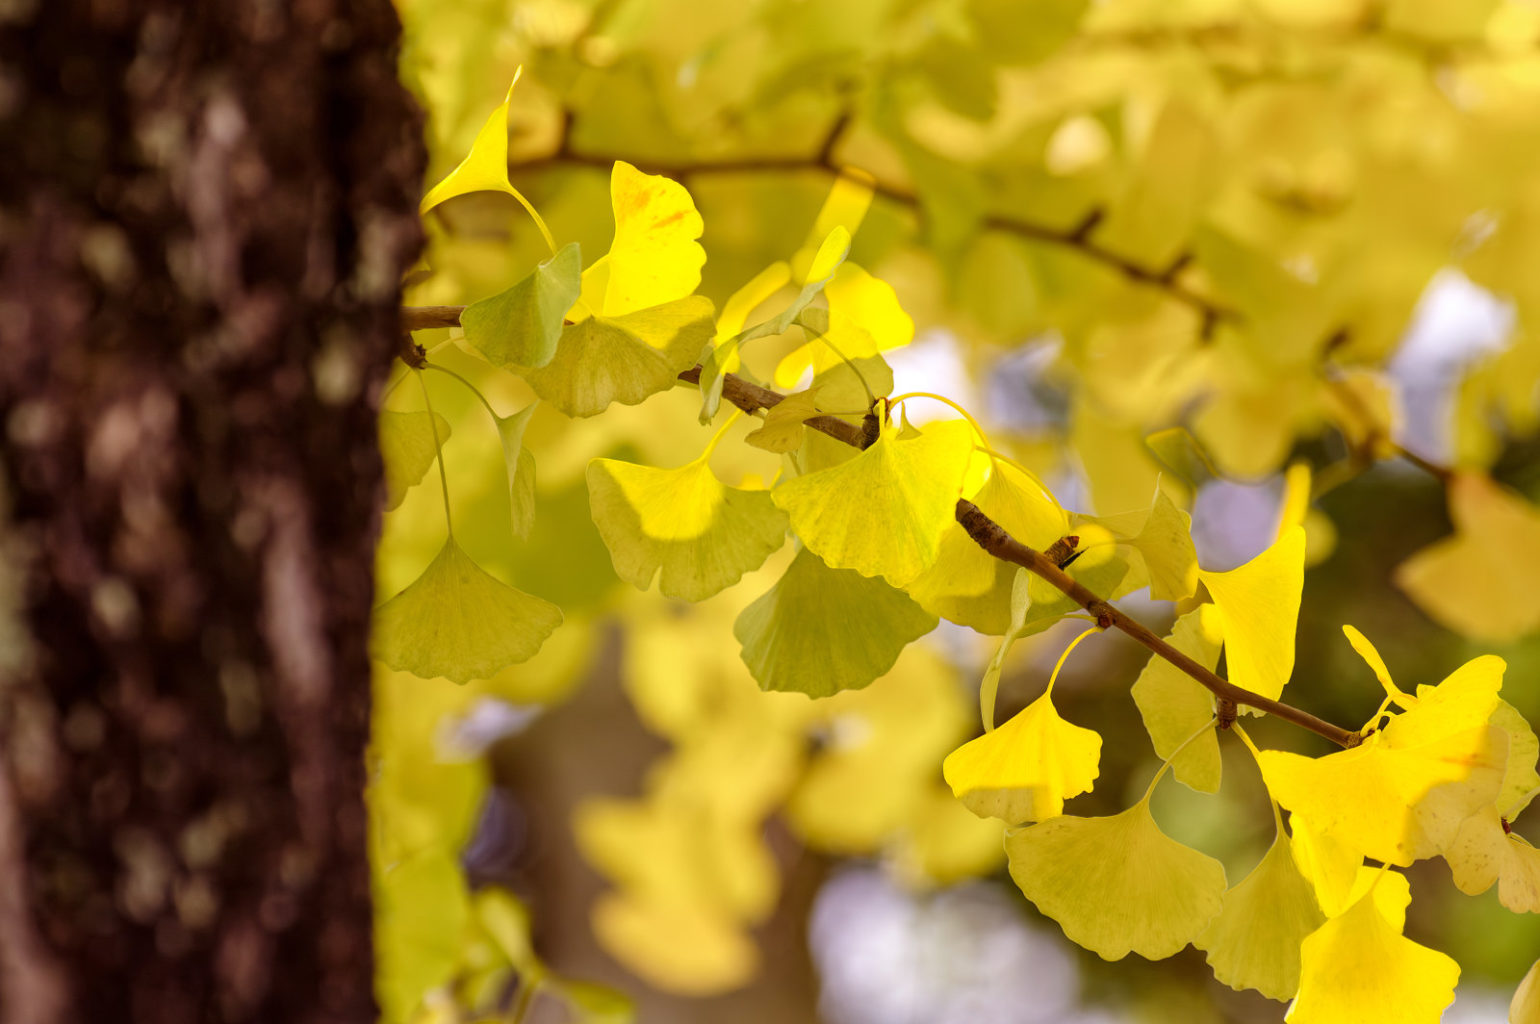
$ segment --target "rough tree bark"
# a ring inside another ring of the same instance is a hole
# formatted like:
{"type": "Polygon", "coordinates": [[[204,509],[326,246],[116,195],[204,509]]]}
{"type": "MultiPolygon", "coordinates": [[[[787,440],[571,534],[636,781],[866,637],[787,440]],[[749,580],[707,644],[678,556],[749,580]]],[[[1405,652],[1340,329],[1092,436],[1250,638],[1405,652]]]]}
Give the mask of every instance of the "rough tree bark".
{"type": "Polygon", "coordinates": [[[398,279],[420,244],[415,207],[423,161],[418,113],[396,79],[397,18],[389,0],[0,0],[0,744],[0,1022],[373,1021],[370,902],[363,786],[369,703],[366,647],[381,480],[373,407],[398,339],[398,279]]]}

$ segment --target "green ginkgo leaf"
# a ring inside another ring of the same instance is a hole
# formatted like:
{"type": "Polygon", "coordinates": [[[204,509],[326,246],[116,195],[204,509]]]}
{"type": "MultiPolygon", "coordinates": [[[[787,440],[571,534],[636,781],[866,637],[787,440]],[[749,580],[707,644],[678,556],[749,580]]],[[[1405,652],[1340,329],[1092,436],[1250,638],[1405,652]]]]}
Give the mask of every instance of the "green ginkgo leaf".
{"type": "Polygon", "coordinates": [[[419,484],[437,457],[437,447],[450,437],[450,425],[441,415],[424,411],[410,412],[384,411],[379,416],[379,442],[384,465],[387,492],[386,511],[393,510],[401,504],[410,488],[419,484]],[[435,425],[437,430],[437,445],[434,433],[435,425]]]}
{"type": "Polygon", "coordinates": [[[906,645],[933,629],[937,621],[902,592],[877,579],[869,578],[851,570],[830,568],[807,547],[800,551],[779,581],[739,615],[734,627],[744,661],[763,690],[798,691],[814,697],[829,696],[841,690],[863,687],[889,671],[906,645]]]}
{"type": "Polygon", "coordinates": [[[1041,912],[1059,922],[1068,938],[1107,960],[1119,960],[1132,951],[1152,960],[1170,957],[1199,936],[1220,911],[1226,886],[1224,868],[1218,861],[1167,836],[1154,821],[1146,799],[1114,816],[1087,818],[1063,815],[1007,833],[1006,846],[1012,879],[1041,912]]]}
{"type": "MultiPolygon", "coordinates": [[[[1184,672],[1159,656],[1151,656],[1131,690],[1158,757],[1172,760],[1172,771],[1178,780],[1196,791],[1214,793],[1220,788],[1221,760],[1217,737],[1213,729],[1200,734],[1176,754],[1184,742],[1215,715],[1212,694],[1184,672]]],[[[1178,619],[1166,642],[1212,671],[1218,660],[1221,638],[1214,606],[1205,604],[1178,619]]]]}
{"type": "Polygon", "coordinates": [[[1288,837],[1280,831],[1260,863],[1240,882],[1225,893],[1221,913],[1193,943],[1205,952],[1218,980],[1236,990],[1255,989],[1271,999],[1290,999],[1300,987],[1300,945],[1304,938],[1326,922],[1311,883],[1300,872],[1291,853],[1288,837]]]}
{"type": "Polygon", "coordinates": [[[536,465],[532,454],[523,444],[524,432],[538,405],[538,401],[532,402],[519,412],[509,417],[496,416],[496,423],[504,455],[506,475],[509,486],[511,525],[514,536],[521,540],[527,539],[534,521],[536,502],[536,465]]]}
{"type": "Polygon", "coordinates": [[[581,288],[581,261],[578,243],[570,243],[506,291],[468,306],[461,314],[460,321],[468,344],[496,366],[539,368],[549,363],[557,351],[565,315],[577,299],[581,288]]]}
{"type": "Polygon", "coordinates": [[[966,422],[955,420],[928,424],[912,438],[901,437],[897,428],[886,425],[875,444],[844,463],[784,482],[771,493],[775,503],[789,514],[793,529],[804,543],[831,567],[852,569],[866,576],[882,576],[895,586],[905,586],[936,562],[942,537],[954,520],[956,502],[972,449],[972,431],[966,422]]]}
{"type": "Polygon", "coordinates": [[[592,516],[610,552],[617,575],[645,591],[657,576],[661,593],[691,601],[701,601],[738,581],[743,574],[759,567],[783,542],[787,526],[786,516],[770,500],[769,491],[729,488],[715,477],[708,464],[709,451],[681,468],[663,469],[608,459],[593,459],[587,470],[592,516]]]}
{"type": "Polygon", "coordinates": [[[372,655],[390,667],[424,678],[444,677],[458,683],[489,678],[507,666],[529,660],[563,619],[559,607],[505,584],[482,569],[451,537],[421,576],[374,612],[372,655]]]}
{"type": "Polygon", "coordinates": [[[703,296],[695,295],[613,318],[594,316],[564,327],[555,356],[543,367],[518,369],[537,394],[570,417],[594,416],[615,402],[632,406],[674,385],[678,374],[692,365],[714,333],[712,303],[703,296]]]}

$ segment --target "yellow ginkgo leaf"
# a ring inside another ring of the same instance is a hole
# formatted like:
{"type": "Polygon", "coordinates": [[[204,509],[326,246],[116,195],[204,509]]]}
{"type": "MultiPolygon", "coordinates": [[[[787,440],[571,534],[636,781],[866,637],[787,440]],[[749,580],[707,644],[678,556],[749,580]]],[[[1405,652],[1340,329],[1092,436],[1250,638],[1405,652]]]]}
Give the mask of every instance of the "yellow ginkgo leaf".
{"type": "Polygon", "coordinates": [[[1453,998],[1460,971],[1459,964],[1444,954],[1408,940],[1384,916],[1373,897],[1366,894],[1339,916],[1332,918],[1303,940],[1301,951],[1302,971],[1298,995],[1286,1018],[1290,1024],[1360,1024],[1365,1021],[1395,1021],[1399,1024],[1436,1024],[1453,998]]]}
{"type": "Polygon", "coordinates": [[[546,366],[517,369],[536,393],[570,417],[594,416],[614,402],[631,406],[675,385],[678,373],[692,366],[713,333],[711,302],[700,295],[615,317],[595,316],[564,328],[555,355],[546,366]]]}
{"type": "Polygon", "coordinates": [[[750,341],[787,332],[808,309],[809,304],[821,291],[848,254],[850,245],[850,234],[844,227],[835,227],[829,234],[818,249],[807,278],[797,296],[776,316],[718,342],[702,362],[699,383],[702,399],[700,421],[705,424],[713,418],[719,406],[726,372],[740,363],[740,346],[750,341]]]}
{"type": "Polygon", "coordinates": [[[1424,690],[1411,710],[1395,716],[1385,728],[1372,734],[1359,746],[1315,759],[1280,751],[1262,751],[1259,760],[1268,789],[1279,803],[1367,857],[1403,866],[1442,851],[1466,817],[1495,800],[1507,765],[1507,734],[1486,723],[1496,706],[1503,668],[1502,660],[1486,655],[1467,663],[1436,687],[1424,690]]]}
{"type": "Polygon", "coordinates": [[[387,511],[398,508],[411,488],[420,482],[437,457],[438,448],[450,435],[450,425],[441,415],[425,411],[405,412],[384,411],[380,414],[378,427],[380,449],[384,464],[387,494],[385,507],[387,511]]]}
{"type": "Polygon", "coordinates": [[[1540,740],[1528,722],[1519,711],[1506,701],[1500,700],[1489,721],[1508,736],[1508,758],[1502,785],[1495,801],[1495,808],[1510,821],[1523,811],[1540,787],[1540,775],[1537,771],[1537,762],[1540,758],[1540,740]]]}
{"type": "Polygon", "coordinates": [[[1421,608],[1442,625],[1473,639],[1495,643],[1515,640],[1540,626],[1540,592],[1533,583],[1540,570],[1540,510],[1522,497],[1480,474],[1458,473],[1447,487],[1455,534],[1417,552],[1396,570],[1395,581],[1421,608]]]}
{"type": "Polygon", "coordinates": [[[1292,672],[1295,656],[1295,636],[1303,585],[1305,533],[1299,526],[1285,531],[1273,545],[1246,564],[1226,572],[1201,571],[1199,575],[1219,609],[1230,682],[1276,700],[1292,672]]]}
{"type": "Polygon", "coordinates": [[[937,785],[925,789],[920,799],[916,800],[899,830],[898,841],[889,849],[895,875],[906,885],[922,889],[956,884],[992,874],[1004,859],[1002,844],[1003,825],[997,820],[978,817],[957,801],[945,787],[937,785]]]}
{"type": "Polygon", "coordinates": [[[616,230],[608,253],[582,273],[581,304],[568,315],[574,320],[590,314],[614,318],[678,300],[695,293],[707,255],[697,241],[703,231],[703,222],[687,189],[662,175],[645,174],[625,161],[616,161],[612,172],[611,197],[616,230]]]}
{"type": "MultiPolygon", "coordinates": [[[[1401,698],[1407,696],[1395,685],[1386,665],[1373,644],[1361,632],[1351,625],[1344,624],[1342,628],[1344,634],[1355,651],[1368,664],[1387,695],[1393,699],[1401,698]]],[[[1409,702],[1402,700],[1397,701],[1404,706],[1409,702]]]]}
{"type": "Polygon", "coordinates": [[[765,845],[757,823],[726,820],[674,802],[594,798],[580,802],[573,815],[573,833],[582,857],[619,887],[635,895],[666,903],[698,903],[713,906],[739,920],[758,921],[773,910],[780,891],[776,860],[765,845]]]}
{"type": "Polygon", "coordinates": [[[563,618],[559,607],[509,586],[483,570],[451,537],[422,575],[375,611],[371,654],[390,667],[425,678],[444,677],[458,683],[490,678],[503,668],[530,659],[563,618]]]}
{"type": "Polygon", "coordinates": [[[787,524],[785,514],[775,507],[767,491],[732,488],[721,483],[710,470],[709,451],[681,468],[665,469],[608,459],[593,459],[587,471],[592,517],[610,553],[617,575],[641,589],[648,589],[656,576],[661,593],[689,601],[701,601],[738,581],[743,574],[759,567],[783,542],[787,524]]]}
{"type": "Polygon", "coordinates": [[[521,67],[515,74],[504,100],[489,116],[478,133],[468,154],[454,170],[428,192],[421,201],[420,212],[424,214],[447,199],[478,191],[502,191],[513,196],[528,209],[530,204],[510,184],[508,174],[508,112],[512,93],[522,72],[521,67]]]}
{"type": "Polygon", "coordinates": [[[719,909],[706,904],[662,901],[613,891],[599,897],[592,910],[593,931],[603,948],[629,969],[658,989],[683,995],[701,997],[719,994],[741,986],[753,976],[758,966],[757,945],[741,924],[719,909]]]}
{"type": "Polygon", "coordinates": [[[892,286],[874,277],[858,265],[847,262],[837,268],[822,289],[828,302],[827,321],[820,338],[814,338],[782,359],[775,370],[775,382],[782,387],[793,387],[810,367],[816,375],[848,359],[870,358],[881,352],[906,345],[914,338],[914,322],[902,308],[892,286]]]}
{"type": "Polygon", "coordinates": [[[1193,943],[1206,953],[1217,980],[1237,990],[1254,989],[1273,1000],[1289,1000],[1300,987],[1300,943],[1326,921],[1310,882],[1301,874],[1290,851],[1290,839],[1280,831],[1264,857],[1248,875],[1225,894],[1221,913],[1193,943]]]}
{"type": "Polygon", "coordinates": [[[1464,892],[1473,895],[1485,892],[1496,881],[1499,885],[1499,901],[1513,912],[1540,913],[1540,851],[1519,836],[1510,834],[1495,806],[1489,806],[1477,812],[1462,823],[1454,839],[1444,851],[1444,857],[1449,864],[1455,885],[1464,892]]]}
{"type": "Polygon", "coordinates": [[[874,179],[867,173],[857,168],[844,168],[831,186],[817,217],[802,246],[793,258],[793,275],[799,284],[818,277],[813,267],[825,239],[837,228],[852,236],[857,232],[868,210],[874,195],[874,179]]]}
{"type": "Polygon", "coordinates": [[[953,751],[943,762],[943,774],[954,795],[978,816],[999,818],[1010,824],[1044,820],[1062,814],[1064,800],[1090,790],[1097,775],[1102,739],[1096,732],[1072,724],[1060,717],[1047,692],[1001,726],[974,739],[953,751]]]}
{"type": "MultiPolygon", "coordinates": [[[[908,593],[930,612],[987,634],[1004,634],[1008,625],[1011,589],[1018,567],[987,554],[955,520],[945,531],[935,563],[908,586],[908,593]]],[[[1042,551],[1070,531],[1065,513],[1036,479],[1005,462],[994,463],[989,477],[971,500],[1014,538],[1028,546],[1042,551]]]]}
{"type": "MultiPolygon", "coordinates": [[[[790,266],[783,261],[777,261],[766,268],[730,296],[723,305],[718,317],[715,339],[716,346],[726,345],[742,331],[749,315],[791,280],[790,266]]],[[[722,372],[734,372],[739,368],[740,357],[734,350],[722,364],[722,372]]]]}
{"type": "Polygon", "coordinates": [[[832,567],[851,569],[866,576],[883,576],[894,586],[906,586],[936,561],[942,536],[954,519],[956,501],[972,450],[972,431],[966,422],[955,420],[928,424],[913,438],[900,437],[897,428],[886,424],[878,441],[855,457],[838,465],[786,481],[771,491],[774,503],[788,513],[794,531],[810,549],[832,567]],[[848,501],[849,495],[861,495],[862,501],[848,501]]]}
{"type": "Polygon", "coordinates": [[[767,410],[763,424],[744,438],[747,443],[768,451],[783,453],[793,451],[801,446],[805,430],[804,421],[818,414],[817,399],[820,388],[816,387],[785,396],[781,401],[767,410]]]}
{"type": "Polygon", "coordinates": [[[1540,1024],[1540,961],[1537,961],[1529,970],[1520,983],[1510,1004],[1509,1017],[1510,1024],[1540,1024]]]}
{"type": "Polygon", "coordinates": [[[1298,814],[1292,814],[1289,819],[1291,835],[1290,848],[1296,864],[1302,875],[1312,883],[1320,906],[1331,917],[1350,905],[1349,897],[1363,860],[1363,854],[1311,824],[1309,820],[1298,814]]]}
{"type": "Polygon", "coordinates": [[[1158,600],[1180,600],[1194,594],[1198,581],[1199,567],[1191,535],[1191,516],[1177,507],[1163,489],[1157,488],[1153,503],[1146,521],[1138,534],[1127,542],[1140,553],[1148,570],[1150,581],[1150,596],[1158,600]]]}
{"type": "Polygon", "coordinates": [[[867,685],[890,669],[906,645],[933,629],[937,621],[902,592],[881,581],[849,570],[829,568],[810,548],[802,548],[777,584],[742,611],[733,628],[742,649],[743,660],[763,690],[800,691],[816,698],[867,685]]]}
{"type": "Polygon", "coordinates": [[[1031,826],[1007,831],[1006,846],[1012,879],[1039,910],[1059,923],[1069,939],[1109,960],[1121,959],[1131,951],[1153,960],[1172,956],[1203,932],[1220,911],[1226,886],[1224,868],[1218,861],[1165,835],[1154,821],[1146,799],[1112,817],[1085,818],[1061,815],[1031,826]]]}
{"type": "MultiPolygon", "coordinates": [[[[1214,699],[1209,691],[1165,659],[1151,655],[1131,691],[1158,757],[1172,760],[1172,772],[1180,782],[1199,792],[1217,792],[1221,777],[1221,762],[1217,736],[1211,729],[1190,740],[1198,729],[1214,717],[1214,699]]],[[[1221,640],[1217,611],[1210,605],[1202,605],[1178,619],[1166,641],[1210,670],[1217,664],[1221,640]]]]}

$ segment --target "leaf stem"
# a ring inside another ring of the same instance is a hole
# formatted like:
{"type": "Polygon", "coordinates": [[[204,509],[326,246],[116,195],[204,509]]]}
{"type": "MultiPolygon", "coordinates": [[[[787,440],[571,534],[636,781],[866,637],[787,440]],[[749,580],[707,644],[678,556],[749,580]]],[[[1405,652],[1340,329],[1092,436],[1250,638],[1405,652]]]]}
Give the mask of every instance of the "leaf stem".
{"type": "Polygon", "coordinates": [[[430,429],[433,435],[441,484],[441,490],[446,520],[446,530],[451,541],[454,539],[447,482],[447,473],[445,469],[442,444],[437,430],[436,419],[424,378],[422,372],[414,368],[412,372],[417,376],[429,417],[430,429]]]}
{"type": "MultiPolygon", "coordinates": [[[[1232,724],[1231,731],[1238,736],[1250,753],[1261,773],[1260,751],[1239,722],[1232,724]]],[[[1265,774],[1263,778],[1264,789],[1267,793],[1275,823],[1276,834],[1281,836],[1285,832],[1278,803],[1266,785],[1265,774]]]]}
{"type": "Polygon", "coordinates": [[[1044,696],[1050,696],[1058,675],[1073,650],[1084,640],[1091,635],[1102,632],[1099,626],[1094,625],[1079,634],[1069,643],[1061,654],[1051,673],[1048,683],[1044,691],[1044,696]]]}
{"type": "Polygon", "coordinates": [[[1038,475],[1013,458],[985,445],[976,445],[975,450],[987,455],[990,459],[1010,467],[1028,478],[1061,513],[1065,511],[1056,497],[1042,481],[1038,475]]]}
{"type": "Polygon", "coordinates": [[[961,415],[969,424],[982,443],[986,452],[990,451],[989,441],[987,435],[974,417],[958,403],[953,400],[934,393],[922,391],[908,393],[889,399],[890,407],[912,398],[927,398],[945,404],[961,415]]]}
{"type": "Polygon", "coordinates": [[[829,337],[827,332],[812,331],[806,324],[800,324],[804,329],[814,334],[815,338],[830,348],[850,369],[861,384],[868,400],[868,410],[876,403],[876,397],[864,375],[854,361],[844,354],[833,342],[829,337]]]}
{"type": "Polygon", "coordinates": [[[495,411],[483,393],[470,381],[459,373],[437,364],[428,364],[425,369],[436,371],[457,380],[474,394],[481,404],[496,423],[503,419],[495,411]]]}
{"type": "Polygon", "coordinates": [[[696,461],[706,461],[712,454],[726,434],[729,428],[733,426],[745,413],[742,409],[736,409],[733,413],[713,435],[696,461]]]}
{"type": "Polygon", "coordinates": [[[1182,752],[1185,748],[1214,726],[1217,721],[1216,717],[1211,719],[1182,741],[1172,753],[1164,762],[1150,783],[1140,802],[1147,803],[1151,798],[1156,787],[1170,767],[1173,762],[1182,752]]]}

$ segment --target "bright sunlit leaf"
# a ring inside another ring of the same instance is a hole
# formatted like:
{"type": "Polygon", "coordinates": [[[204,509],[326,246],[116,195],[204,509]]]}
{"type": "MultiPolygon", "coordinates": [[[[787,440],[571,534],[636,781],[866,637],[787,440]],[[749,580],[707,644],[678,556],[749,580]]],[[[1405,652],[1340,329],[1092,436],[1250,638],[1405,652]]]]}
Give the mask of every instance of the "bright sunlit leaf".
{"type": "Polygon", "coordinates": [[[885,427],[879,441],[847,462],[781,483],[771,492],[776,505],[788,512],[794,532],[831,567],[852,569],[866,576],[881,576],[894,586],[906,586],[936,561],[942,536],[954,519],[955,506],[972,448],[972,430],[964,421],[956,420],[926,424],[913,439],[901,437],[896,427],[885,427]],[[848,495],[863,495],[860,503],[841,499],[848,495]]]}
{"type": "Polygon", "coordinates": [[[678,183],[660,175],[645,174],[625,161],[616,161],[612,172],[611,197],[616,231],[608,253],[582,273],[582,304],[591,314],[614,318],[685,298],[696,290],[707,254],[697,241],[703,231],[703,222],[688,191],[678,183]]]}
{"type": "Polygon", "coordinates": [[[1197,937],[1220,912],[1227,883],[1220,862],[1169,837],[1156,824],[1144,799],[1129,809],[1111,817],[1083,818],[1063,815],[1007,832],[1006,845],[1012,879],[1039,910],[1059,923],[1068,938],[1107,960],[1119,960],[1132,951],[1154,961],[1172,956],[1197,937]]]}
{"type": "Polygon", "coordinates": [[[524,199],[510,184],[508,174],[508,112],[512,94],[522,72],[521,67],[514,77],[503,102],[490,114],[477,135],[468,154],[450,173],[423,197],[419,212],[423,214],[450,198],[478,191],[501,191],[512,195],[527,206],[524,199]]]}
{"type": "Polygon", "coordinates": [[[1495,800],[1507,767],[1507,737],[1500,729],[1486,724],[1497,704],[1504,666],[1503,660],[1485,655],[1465,664],[1435,688],[1426,689],[1412,709],[1396,716],[1357,747],[1313,759],[1282,751],[1262,751],[1260,762],[1267,786],[1279,803],[1367,857],[1402,866],[1442,851],[1466,817],[1495,800]]]}
{"type": "Polygon", "coordinates": [[[485,571],[450,537],[432,562],[417,579],[375,611],[371,654],[388,666],[427,679],[443,676],[457,683],[489,678],[507,666],[529,660],[563,619],[559,607],[511,587],[485,571]]]}
{"type": "Polygon", "coordinates": [[[1301,951],[1302,968],[1299,992],[1286,1018],[1289,1024],[1360,1024],[1365,1021],[1395,1020],[1401,1024],[1435,1024],[1452,1000],[1461,969],[1450,957],[1404,938],[1393,924],[1387,920],[1374,899],[1366,894],[1339,916],[1332,918],[1303,940],[1301,951]]]}
{"type": "Polygon", "coordinates": [[[827,321],[821,332],[823,338],[815,338],[787,355],[775,369],[775,382],[780,387],[794,387],[809,367],[818,374],[848,359],[869,358],[881,352],[909,344],[915,334],[913,320],[903,309],[893,288],[857,265],[847,262],[837,268],[822,289],[828,303],[827,321]]]}
{"type": "Polygon", "coordinates": [[[1296,526],[1284,532],[1272,546],[1246,564],[1226,572],[1200,571],[1200,576],[1219,611],[1229,678],[1233,684],[1277,700],[1292,671],[1295,655],[1295,635],[1303,586],[1305,531],[1296,526]]]}
{"type": "Polygon", "coordinates": [[[587,472],[593,519],[611,553],[617,575],[645,591],[656,576],[661,593],[690,601],[700,601],[737,582],[744,573],[759,567],[784,541],[787,516],[773,505],[768,491],[735,489],[720,482],[709,467],[709,452],[683,466],[669,470],[604,458],[592,461],[587,472]]]}
{"type": "Polygon", "coordinates": [[[1289,821],[1291,836],[1291,852],[1302,875],[1312,883],[1319,904],[1329,917],[1339,913],[1351,903],[1350,896],[1364,859],[1363,854],[1331,835],[1317,828],[1299,814],[1290,814],[1289,821]]]}
{"type": "Polygon", "coordinates": [[[1004,724],[953,751],[943,763],[943,775],[956,797],[978,816],[999,818],[1010,824],[1044,820],[1062,813],[1064,800],[1090,790],[1097,775],[1102,739],[1096,732],[1066,722],[1058,713],[1047,692],[1004,724]]]}

